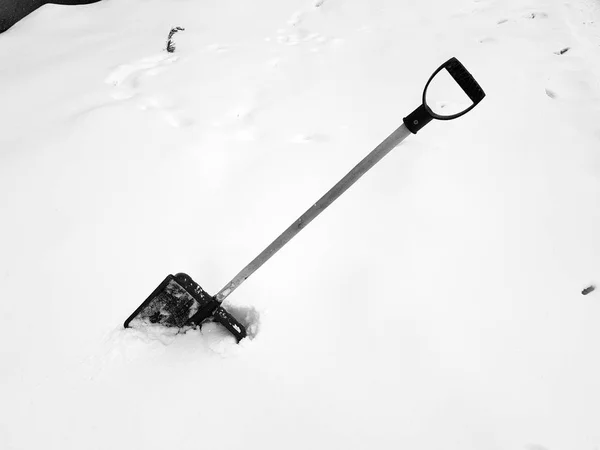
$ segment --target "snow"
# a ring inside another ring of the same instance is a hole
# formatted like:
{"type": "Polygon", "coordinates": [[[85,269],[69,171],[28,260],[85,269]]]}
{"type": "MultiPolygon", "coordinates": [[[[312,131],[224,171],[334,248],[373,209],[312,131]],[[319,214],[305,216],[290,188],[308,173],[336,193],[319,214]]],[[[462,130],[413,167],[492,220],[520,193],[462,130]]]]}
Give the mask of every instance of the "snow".
{"type": "Polygon", "coordinates": [[[595,0],[420,0],[287,0],[223,1],[107,0],[80,7],[47,4],[0,36],[1,133],[0,138],[0,297],[4,303],[0,317],[0,448],[12,450],[138,448],[301,449],[314,448],[592,450],[600,446],[600,362],[600,296],[580,293],[600,277],[600,5],[595,0]],[[183,333],[152,328],[124,330],[121,323],[169,273],[186,272],[213,294],[393,130],[419,103],[422,89],[432,71],[453,55],[463,62],[488,94],[481,104],[456,122],[433,122],[400,145],[229,297],[227,309],[254,327],[240,344],[217,323],[183,333]],[[169,31],[177,25],[186,29],[174,35],[175,54],[164,51],[169,31]]]}

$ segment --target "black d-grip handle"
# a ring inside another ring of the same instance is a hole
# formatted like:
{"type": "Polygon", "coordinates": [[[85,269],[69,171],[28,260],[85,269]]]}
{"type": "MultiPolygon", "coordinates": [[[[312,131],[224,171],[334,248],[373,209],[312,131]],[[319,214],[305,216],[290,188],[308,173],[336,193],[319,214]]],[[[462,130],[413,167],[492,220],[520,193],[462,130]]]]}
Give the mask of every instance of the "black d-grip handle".
{"type": "Polygon", "coordinates": [[[430,78],[427,84],[429,84],[435,75],[444,67],[474,103],[466,110],[454,116],[459,116],[464,114],[474,107],[476,105],[485,97],[485,93],[475,79],[459,61],[454,57],[446,62],[442,67],[438,68],[436,72],[430,78]]]}
{"type": "Polygon", "coordinates": [[[459,117],[465,114],[475,107],[486,95],[483,90],[474,78],[460,62],[454,56],[440,66],[430,77],[425,86],[422,97],[422,104],[410,114],[403,119],[405,125],[414,135],[433,119],[444,120],[451,120],[459,117]],[[473,103],[469,107],[458,113],[450,115],[441,115],[437,114],[427,105],[426,98],[427,89],[434,78],[442,69],[446,69],[453,78],[473,103]]]}

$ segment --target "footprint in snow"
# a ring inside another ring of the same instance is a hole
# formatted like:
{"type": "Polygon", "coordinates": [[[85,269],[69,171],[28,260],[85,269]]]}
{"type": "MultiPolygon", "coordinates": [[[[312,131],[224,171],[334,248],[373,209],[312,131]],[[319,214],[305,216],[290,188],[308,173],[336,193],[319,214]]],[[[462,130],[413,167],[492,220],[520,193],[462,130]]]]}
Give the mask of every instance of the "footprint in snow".
{"type": "Polygon", "coordinates": [[[145,76],[154,76],[165,70],[166,66],[178,61],[178,56],[166,53],[144,58],[134,62],[120,65],[111,71],[105,80],[106,83],[122,89],[135,89],[139,87],[141,78],[145,76]]]}
{"type": "Polygon", "coordinates": [[[255,124],[256,118],[260,112],[260,108],[253,103],[241,105],[231,110],[222,117],[216,119],[211,122],[212,127],[219,130],[220,133],[234,139],[236,141],[248,142],[257,140],[260,136],[259,129],[255,124]]]}
{"type": "Polygon", "coordinates": [[[496,39],[492,37],[488,36],[486,36],[478,39],[478,42],[482,44],[487,44],[491,43],[496,42],[496,39]]]}
{"type": "MultiPolygon", "coordinates": [[[[303,43],[314,42],[319,46],[311,48],[311,52],[319,51],[319,47],[325,44],[339,44],[341,40],[326,36],[316,32],[312,32],[308,27],[304,25],[306,18],[313,14],[318,13],[320,8],[326,3],[326,0],[314,0],[311,9],[304,11],[295,11],[286,22],[286,27],[278,29],[275,41],[280,44],[294,46],[303,43]]],[[[272,38],[266,38],[268,42],[272,38]]]]}
{"type": "Polygon", "coordinates": [[[524,17],[524,18],[529,19],[546,19],[549,17],[547,13],[545,12],[528,12],[524,17]]]}
{"type": "Polygon", "coordinates": [[[594,87],[596,83],[595,78],[585,71],[580,71],[573,68],[569,70],[562,70],[551,75],[546,82],[545,91],[546,95],[552,99],[556,99],[564,101],[575,102],[585,102],[596,101],[598,98],[594,87]]]}
{"type": "Polygon", "coordinates": [[[117,101],[137,100],[137,107],[141,110],[156,110],[160,112],[167,123],[174,127],[183,127],[191,125],[193,121],[179,116],[174,105],[168,105],[163,101],[155,97],[141,94],[140,90],[143,84],[144,78],[156,76],[167,70],[169,66],[177,61],[179,57],[171,53],[162,53],[135,61],[131,63],[122,64],[113,69],[105,79],[105,83],[114,87],[111,93],[112,98],[117,101]]]}
{"type": "Polygon", "coordinates": [[[477,14],[488,12],[494,5],[495,1],[493,0],[474,0],[472,5],[459,9],[450,16],[456,18],[462,18],[471,16],[477,14]]]}
{"type": "Polygon", "coordinates": [[[299,134],[292,137],[288,142],[295,144],[301,144],[320,143],[328,141],[328,137],[326,134],[318,133],[313,133],[311,134],[299,134]]]}
{"type": "Polygon", "coordinates": [[[296,27],[301,24],[302,20],[303,22],[304,15],[302,12],[298,11],[292,14],[292,15],[289,20],[288,18],[287,24],[292,27],[296,27]]]}
{"type": "Polygon", "coordinates": [[[548,450],[546,447],[538,444],[530,444],[526,446],[526,450],[548,450]]]}
{"type": "MultiPolygon", "coordinates": [[[[547,13],[543,12],[528,12],[521,16],[522,18],[531,20],[534,19],[545,19],[549,17],[547,13]]],[[[496,24],[498,25],[502,25],[507,23],[512,20],[507,18],[504,18],[497,20],[496,24]]]]}
{"type": "Polygon", "coordinates": [[[211,44],[205,47],[205,50],[209,52],[216,53],[222,53],[227,52],[231,50],[231,46],[224,44],[218,44],[214,43],[216,44],[211,44]]]}
{"type": "Polygon", "coordinates": [[[343,43],[343,39],[328,37],[316,32],[311,33],[306,29],[298,29],[295,33],[288,34],[285,29],[278,30],[278,35],[275,39],[277,43],[285,45],[293,46],[304,43],[312,43],[317,44],[309,50],[313,51],[319,51],[321,47],[328,44],[332,47],[338,46],[343,43]]]}

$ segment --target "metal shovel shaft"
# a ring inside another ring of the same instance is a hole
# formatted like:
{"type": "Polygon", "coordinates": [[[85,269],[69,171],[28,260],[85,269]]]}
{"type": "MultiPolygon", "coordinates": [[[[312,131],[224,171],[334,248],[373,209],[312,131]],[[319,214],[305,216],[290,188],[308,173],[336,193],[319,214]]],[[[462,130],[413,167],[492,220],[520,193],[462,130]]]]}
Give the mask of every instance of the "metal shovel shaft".
{"type": "Polygon", "coordinates": [[[269,259],[316,217],[339,197],[363,175],[407,137],[412,132],[403,124],[391,134],[372,151],[335,185],[293,223],[268,246],[253,260],[246,266],[228,283],[217,293],[216,298],[218,302],[222,302],[228,296],[269,259]]]}

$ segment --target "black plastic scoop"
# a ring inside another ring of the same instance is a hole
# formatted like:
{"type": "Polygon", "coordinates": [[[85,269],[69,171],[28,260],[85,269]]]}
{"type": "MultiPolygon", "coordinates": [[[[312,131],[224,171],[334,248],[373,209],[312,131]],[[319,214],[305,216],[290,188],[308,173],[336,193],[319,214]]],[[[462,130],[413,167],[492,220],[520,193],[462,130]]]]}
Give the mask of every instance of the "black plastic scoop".
{"type": "Polygon", "coordinates": [[[222,324],[235,336],[238,341],[246,337],[246,329],[221,306],[222,302],[242,283],[362,176],[409,135],[415,134],[433,119],[444,120],[451,120],[463,115],[472,109],[485,97],[485,93],[472,76],[456,58],[451,58],[437,69],[427,82],[423,92],[422,104],[403,120],[403,124],[382,142],[322,197],[315,203],[242,270],[213,297],[208,294],[186,274],[169,275],[125,322],[124,326],[128,327],[135,321],[159,324],[166,326],[181,328],[200,325],[203,321],[213,320],[222,324]],[[454,103],[445,101],[439,102],[439,107],[428,103],[428,90],[433,80],[443,69],[461,89],[460,94],[466,94],[469,101],[465,106],[462,98],[459,110],[448,111],[448,106],[454,103]]]}
{"type": "Polygon", "coordinates": [[[185,273],[179,273],[174,276],[170,274],[131,315],[124,323],[124,327],[128,328],[135,321],[180,328],[197,326],[206,320],[210,318],[226,327],[236,338],[238,342],[246,336],[245,327],[241,324],[222,307],[218,301],[207,293],[185,273]]]}

